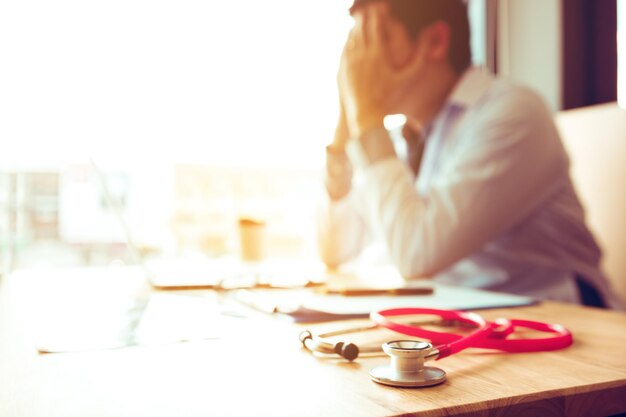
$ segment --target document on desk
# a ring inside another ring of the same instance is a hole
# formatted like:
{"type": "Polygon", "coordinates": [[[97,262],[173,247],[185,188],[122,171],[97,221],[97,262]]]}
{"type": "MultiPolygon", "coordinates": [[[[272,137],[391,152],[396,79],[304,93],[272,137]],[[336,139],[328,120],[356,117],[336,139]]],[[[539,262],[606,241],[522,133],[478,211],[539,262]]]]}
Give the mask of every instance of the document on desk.
{"type": "Polygon", "coordinates": [[[337,320],[351,318],[368,317],[370,312],[389,308],[412,307],[465,310],[473,310],[531,305],[537,302],[534,298],[517,295],[430,283],[433,287],[433,292],[429,294],[419,295],[388,296],[384,295],[364,296],[346,296],[337,294],[327,295],[305,290],[241,290],[233,293],[234,298],[241,302],[258,310],[281,315],[291,318],[294,322],[316,322],[337,320]]]}
{"type": "Polygon", "coordinates": [[[76,304],[70,304],[70,309],[58,309],[41,318],[38,324],[35,339],[36,348],[43,353],[51,353],[111,349],[129,346],[146,345],[158,345],[220,338],[224,331],[224,320],[217,305],[206,297],[194,297],[190,295],[164,294],[151,294],[147,300],[136,299],[130,300],[126,306],[105,306],[92,301],[90,306],[81,305],[79,310],[76,304]]]}
{"type": "Polygon", "coordinates": [[[227,329],[236,325],[234,317],[228,316],[222,311],[215,294],[197,294],[189,291],[183,294],[155,293],[147,291],[145,279],[140,270],[122,267],[64,268],[14,272],[24,324],[36,347],[42,353],[68,352],[110,349],[136,345],[152,345],[221,338],[227,329]]]}

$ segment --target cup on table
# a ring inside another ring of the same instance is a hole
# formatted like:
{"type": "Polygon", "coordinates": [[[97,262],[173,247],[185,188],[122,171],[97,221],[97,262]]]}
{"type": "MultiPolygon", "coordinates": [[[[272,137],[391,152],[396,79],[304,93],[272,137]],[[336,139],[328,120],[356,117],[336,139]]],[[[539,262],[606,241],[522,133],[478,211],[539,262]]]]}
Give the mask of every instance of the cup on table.
{"type": "Polygon", "coordinates": [[[250,262],[257,262],[261,261],[265,258],[266,254],[267,239],[266,234],[266,223],[260,220],[243,217],[238,220],[240,256],[243,261],[250,262]]]}

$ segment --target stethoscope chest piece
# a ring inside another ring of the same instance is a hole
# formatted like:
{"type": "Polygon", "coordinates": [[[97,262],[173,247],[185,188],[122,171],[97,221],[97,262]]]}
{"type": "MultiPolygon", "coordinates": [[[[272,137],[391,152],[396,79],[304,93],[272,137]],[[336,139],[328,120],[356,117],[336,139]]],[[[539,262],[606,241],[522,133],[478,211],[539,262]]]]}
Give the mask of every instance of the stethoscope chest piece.
{"type": "Polygon", "coordinates": [[[400,340],[386,343],[382,345],[384,352],[391,356],[391,364],[374,368],[370,371],[370,375],[373,381],[381,384],[398,387],[426,387],[440,384],[446,380],[446,373],[440,368],[423,366],[425,361],[438,355],[438,351],[432,347],[430,343],[412,340],[400,340]]]}

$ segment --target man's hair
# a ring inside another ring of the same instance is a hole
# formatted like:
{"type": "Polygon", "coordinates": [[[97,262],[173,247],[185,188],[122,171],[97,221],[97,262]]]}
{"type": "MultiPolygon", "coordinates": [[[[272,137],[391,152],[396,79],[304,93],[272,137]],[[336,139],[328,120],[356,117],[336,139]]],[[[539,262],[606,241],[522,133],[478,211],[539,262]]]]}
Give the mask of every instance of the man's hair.
{"type": "Polygon", "coordinates": [[[415,40],[423,28],[438,21],[443,21],[451,27],[451,39],[448,59],[455,72],[459,74],[469,67],[471,62],[470,31],[466,3],[462,0],[355,0],[350,10],[351,14],[364,5],[378,1],[384,1],[389,4],[391,15],[405,26],[411,38],[415,40]]]}

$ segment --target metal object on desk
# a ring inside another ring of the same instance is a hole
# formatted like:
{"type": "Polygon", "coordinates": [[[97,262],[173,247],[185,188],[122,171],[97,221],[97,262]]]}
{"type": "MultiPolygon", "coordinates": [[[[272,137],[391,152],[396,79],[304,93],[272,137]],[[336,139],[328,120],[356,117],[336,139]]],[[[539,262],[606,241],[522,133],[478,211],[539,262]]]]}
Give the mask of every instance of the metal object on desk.
{"type": "Polygon", "coordinates": [[[379,353],[381,349],[378,344],[369,346],[359,346],[353,343],[348,343],[341,341],[334,343],[328,341],[328,338],[339,336],[377,329],[378,324],[370,324],[365,326],[339,330],[325,333],[319,335],[307,330],[300,332],[299,339],[305,348],[312,352],[327,355],[337,355],[349,361],[354,361],[361,353],[379,353]]]}
{"type": "MultiPolygon", "coordinates": [[[[379,344],[357,345],[346,340],[335,342],[330,341],[331,338],[379,329],[381,327],[376,323],[371,323],[366,325],[346,328],[318,334],[307,329],[299,334],[299,339],[306,349],[315,354],[319,354],[331,356],[337,355],[349,361],[353,361],[362,354],[370,355],[383,353],[385,347],[379,344]]],[[[452,321],[433,320],[428,318],[428,319],[407,323],[414,326],[419,325],[433,325],[450,326],[456,323],[452,321]]]]}
{"type": "Polygon", "coordinates": [[[371,312],[370,317],[373,323],[368,326],[350,328],[318,335],[306,330],[299,337],[305,348],[312,352],[328,355],[336,354],[350,361],[359,356],[359,346],[343,342],[332,343],[325,339],[329,337],[349,334],[381,327],[422,340],[396,340],[382,344],[382,350],[391,357],[391,365],[374,368],[370,373],[372,380],[381,384],[398,387],[426,387],[442,383],[446,378],[446,373],[439,368],[423,366],[425,361],[442,359],[471,347],[487,348],[513,353],[551,351],[568,347],[574,342],[571,332],[561,325],[520,319],[499,319],[488,321],[474,313],[459,311],[423,308],[399,308],[371,312]],[[444,323],[455,322],[473,327],[471,332],[464,334],[436,331],[413,325],[396,322],[390,318],[398,316],[416,316],[438,316],[444,323]],[[519,328],[552,334],[546,337],[524,338],[509,338],[519,328]],[[422,339],[430,340],[435,346],[422,339]]]}
{"type": "Polygon", "coordinates": [[[412,340],[400,340],[385,343],[382,346],[383,351],[391,357],[391,364],[373,368],[370,372],[370,376],[372,380],[378,383],[398,387],[425,387],[437,385],[446,380],[446,373],[442,369],[434,367],[428,367],[424,365],[426,360],[438,358],[439,350],[433,347],[430,343],[412,340]]]}

